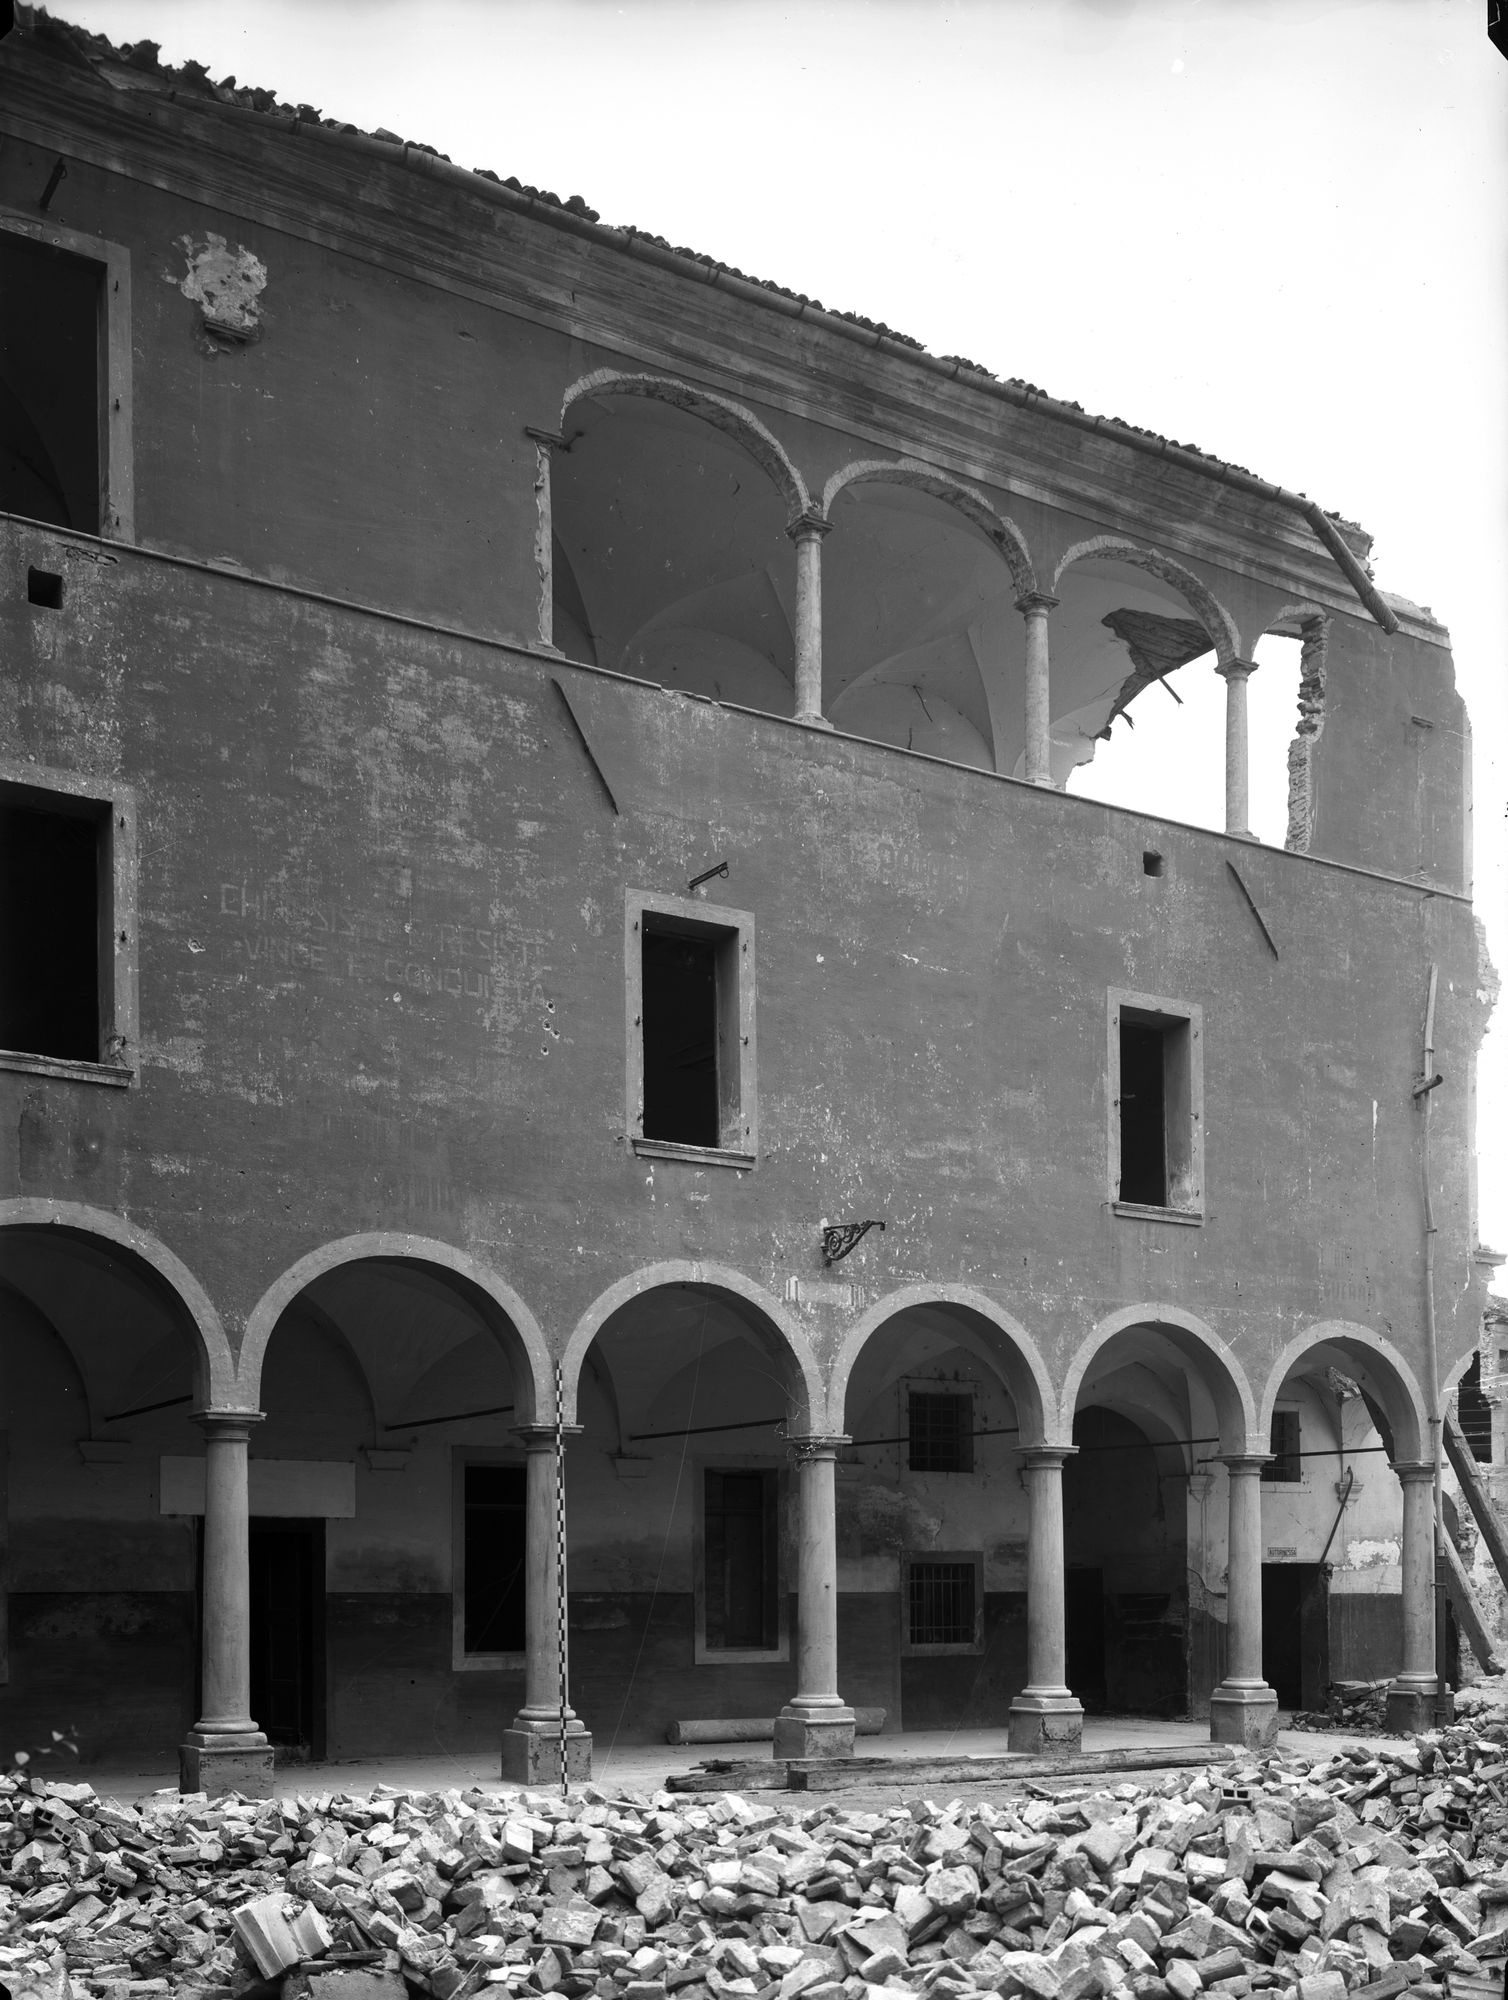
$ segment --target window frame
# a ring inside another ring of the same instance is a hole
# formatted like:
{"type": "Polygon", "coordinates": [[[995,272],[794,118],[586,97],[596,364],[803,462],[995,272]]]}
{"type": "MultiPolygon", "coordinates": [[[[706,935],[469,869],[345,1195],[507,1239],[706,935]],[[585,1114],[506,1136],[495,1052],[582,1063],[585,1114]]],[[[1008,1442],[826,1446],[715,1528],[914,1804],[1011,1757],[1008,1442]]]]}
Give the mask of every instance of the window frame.
{"type": "Polygon", "coordinates": [[[913,1378],[903,1379],[900,1385],[902,1403],[899,1427],[904,1435],[904,1470],[909,1477],[953,1477],[972,1473],[976,1470],[973,1432],[976,1426],[977,1387],[972,1382],[955,1383],[913,1378]],[[911,1405],[914,1398],[920,1396],[946,1397],[967,1402],[970,1406],[968,1426],[962,1455],[966,1462],[951,1468],[918,1468],[911,1463],[912,1441],[911,1405]]]}
{"type": "Polygon", "coordinates": [[[694,1457],[694,1514],[692,1543],[694,1618],[693,1657],[695,1665],[731,1665],[786,1662],[791,1658],[790,1597],[787,1524],[789,1517],[789,1468],[773,1459],[741,1455],[725,1457],[694,1457]],[[706,1533],[706,1474],[711,1473],[761,1473],[774,1484],[775,1533],[774,1539],[777,1644],[768,1648],[717,1648],[707,1644],[706,1533]]]}
{"type": "Polygon", "coordinates": [[[979,1656],[984,1653],[984,1623],[983,1552],[976,1550],[929,1550],[904,1552],[901,1558],[900,1593],[900,1650],[903,1657],[933,1658],[979,1656]],[[912,1568],[918,1564],[967,1564],[973,1569],[974,1638],[967,1642],[916,1642],[912,1640],[910,1613],[912,1568]]]}
{"type": "Polygon", "coordinates": [[[1111,988],[1107,996],[1107,1150],[1108,1206],[1117,1216],[1199,1226],[1205,1220],[1204,1107],[1202,1048],[1202,1009],[1199,1003],[1111,988]],[[1121,1198],[1121,1029],[1123,1017],[1132,1025],[1163,1027],[1165,1034],[1164,1071],[1164,1108],[1168,1202],[1161,1204],[1136,1203],[1121,1198]]]}
{"type": "Polygon", "coordinates": [[[0,205],[0,233],[14,235],[77,256],[102,267],[98,337],[98,376],[99,526],[97,533],[42,524],[50,534],[134,543],[133,380],[131,289],[131,253],[126,246],[0,205]]]}
{"type": "MultiPolygon", "coordinates": [[[[521,1671],[526,1665],[526,1649],[505,1652],[469,1653],[465,1650],[465,1471],[469,1465],[502,1466],[520,1470],[525,1476],[525,1544],[527,1552],[527,1455],[521,1447],[452,1446],[452,1539],[451,1543],[452,1671],[459,1672],[521,1671]]],[[[527,1605],[527,1556],[526,1552],[525,1587],[527,1605]]]]}
{"type": "Polygon", "coordinates": [[[99,908],[99,1060],[94,1062],[21,1050],[0,1049],[0,1070],[127,1088],[138,1080],[138,1013],[136,800],[133,789],[39,766],[0,759],[0,800],[42,811],[69,810],[59,800],[73,801],[74,810],[95,808],[109,840],[108,863],[101,868],[99,908]],[[105,1052],[114,1045],[120,1060],[105,1061],[105,1052]]]}
{"type": "Polygon", "coordinates": [[[635,1155],[749,1170],[758,1164],[755,924],[752,913],[710,904],[696,898],[628,890],[625,901],[625,964],[626,1132],[635,1155]],[[644,1133],[643,973],[642,942],[645,928],[716,940],[720,946],[716,965],[719,1063],[718,1085],[720,1144],[709,1148],[650,1137],[644,1133]],[[737,1075],[728,1076],[724,1057],[731,1057],[737,1075]]]}

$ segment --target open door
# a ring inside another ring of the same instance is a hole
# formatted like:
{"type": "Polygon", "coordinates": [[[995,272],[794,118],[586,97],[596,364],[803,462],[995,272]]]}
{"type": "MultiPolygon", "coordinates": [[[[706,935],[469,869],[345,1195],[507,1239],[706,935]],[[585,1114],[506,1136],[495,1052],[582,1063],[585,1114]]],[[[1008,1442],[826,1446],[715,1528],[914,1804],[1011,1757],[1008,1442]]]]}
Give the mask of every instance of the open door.
{"type": "Polygon", "coordinates": [[[324,1521],[252,1517],[249,1533],[251,1672],[251,1711],[270,1741],[293,1760],[323,1758],[325,1748],[324,1653],[324,1521]]]}

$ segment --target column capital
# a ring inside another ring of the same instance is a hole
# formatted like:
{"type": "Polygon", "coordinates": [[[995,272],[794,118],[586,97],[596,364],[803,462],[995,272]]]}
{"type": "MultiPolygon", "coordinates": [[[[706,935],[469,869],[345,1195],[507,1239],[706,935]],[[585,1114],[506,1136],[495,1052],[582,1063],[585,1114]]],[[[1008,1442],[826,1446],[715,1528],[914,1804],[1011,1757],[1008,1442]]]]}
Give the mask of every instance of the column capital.
{"type": "Polygon", "coordinates": [[[1422,1460],[1418,1461],[1394,1461],[1391,1467],[1401,1484],[1405,1485],[1414,1484],[1433,1483],[1435,1475],[1435,1467],[1433,1461],[1422,1460]]]}
{"type": "Polygon", "coordinates": [[[835,1458],[837,1450],[853,1442],[850,1434],[809,1434],[786,1439],[789,1455],[799,1463],[816,1461],[825,1458],[835,1458]]]}
{"type": "Polygon", "coordinates": [[[208,1408],[192,1412],[192,1421],[199,1426],[207,1438],[229,1441],[243,1441],[249,1438],[251,1427],[264,1420],[265,1413],[258,1410],[235,1410],[208,1408]]]}
{"type": "Polygon", "coordinates": [[[552,1423],[537,1423],[530,1425],[519,1425],[512,1427],[515,1436],[522,1441],[527,1451],[540,1452],[553,1450],[558,1436],[564,1442],[572,1440],[582,1435],[585,1427],[580,1424],[569,1424],[558,1426],[552,1423]]]}
{"type": "Polygon", "coordinates": [[[1248,679],[1257,669],[1258,662],[1234,658],[1216,666],[1215,672],[1228,681],[1248,679]]]}
{"type": "Polygon", "coordinates": [[[1034,614],[1045,615],[1058,606],[1061,600],[1056,596],[1047,592],[1033,590],[1024,592],[1014,599],[1014,608],[1028,617],[1034,614]]]}
{"type": "Polygon", "coordinates": [[[809,538],[822,539],[831,531],[832,521],[817,513],[809,510],[792,517],[787,523],[786,533],[794,542],[809,538]]]}
{"type": "Polygon", "coordinates": [[[1066,1459],[1077,1454],[1080,1448],[1071,1444],[1040,1444],[1019,1447],[1020,1455],[1027,1469],[1060,1469],[1066,1459]]]}
{"type": "Polygon", "coordinates": [[[1269,1452],[1224,1452],[1215,1454],[1218,1461],[1226,1467],[1229,1475],[1249,1477],[1260,1473],[1263,1467],[1272,1462],[1273,1454],[1269,1452]]]}

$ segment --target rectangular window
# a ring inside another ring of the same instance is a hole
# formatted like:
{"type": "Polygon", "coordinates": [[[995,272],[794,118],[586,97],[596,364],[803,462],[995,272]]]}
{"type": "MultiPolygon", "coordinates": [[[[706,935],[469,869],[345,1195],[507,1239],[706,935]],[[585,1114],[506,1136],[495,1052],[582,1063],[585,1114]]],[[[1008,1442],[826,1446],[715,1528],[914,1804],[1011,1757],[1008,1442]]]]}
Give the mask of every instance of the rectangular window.
{"type": "Polygon", "coordinates": [[[982,1560],[977,1554],[946,1554],[906,1560],[903,1650],[912,1653],[979,1652],[982,1624],[982,1560]]]}
{"type": "Polygon", "coordinates": [[[909,1470],[916,1472],[973,1472],[973,1397],[970,1393],[910,1391],[908,1396],[909,1470]]]}
{"type": "Polygon", "coordinates": [[[90,795],[75,778],[54,773],[49,785],[33,770],[24,784],[0,780],[0,1067],[51,1070],[117,1083],[129,1081],[134,1039],[134,852],[127,801],[90,795]]]}
{"type": "Polygon", "coordinates": [[[1155,1211],[1173,1220],[1199,1220],[1203,1205],[1202,1071],[1200,1010],[1195,1006],[1124,993],[1110,993],[1110,1166],[1112,1203],[1119,1209],[1155,1211]]]}
{"type": "Polygon", "coordinates": [[[0,511],[86,534],[131,539],[132,515],[129,446],[130,404],[130,259],[126,249],[45,222],[0,215],[0,511]]]}
{"type": "Polygon", "coordinates": [[[1302,1477],[1302,1461],[1300,1455],[1300,1414],[1298,1410],[1278,1408],[1273,1414],[1269,1443],[1270,1458],[1261,1471],[1261,1480],[1270,1483],[1298,1483],[1302,1477]]]}
{"type": "Polygon", "coordinates": [[[522,1654],[525,1647],[526,1505],[526,1473],[521,1465],[496,1462],[465,1462],[460,1467],[460,1564],[455,1583],[461,1656],[465,1663],[476,1663],[479,1658],[522,1654]]]}
{"type": "Polygon", "coordinates": [[[636,1151],[667,1157],[692,1157],[735,1166],[752,1166],[757,1151],[754,1103],[754,1008],[753,919],[745,913],[717,909],[697,900],[629,894],[627,911],[628,1109],[630,1136],[636,1151]]]}
{"type": "Polygon", "coordinates": [[[769,1651],[778,1645],[778,1476],[772,1471],[722,1471],[709,1468],[705,1472],[703,1540],[704,1556],[705,1645],[708,1651],[769,1651]]]}

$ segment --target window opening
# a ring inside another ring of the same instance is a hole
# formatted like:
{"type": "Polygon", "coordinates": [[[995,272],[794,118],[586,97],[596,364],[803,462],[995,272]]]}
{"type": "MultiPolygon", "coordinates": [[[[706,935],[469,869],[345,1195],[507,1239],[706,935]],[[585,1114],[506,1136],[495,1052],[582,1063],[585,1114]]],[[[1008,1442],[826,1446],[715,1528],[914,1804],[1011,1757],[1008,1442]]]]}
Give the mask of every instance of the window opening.
{"type": "Polygon", "coordinates": [[[1270,1461],[1262,1467],[1261,1480],[1268,1483],[1298,1483],[1302,1477],[1300,1450],[1300,1413],[1295,1409],[1273,1411],[1269,1442],[1270,1461]]]}
{"type": "Polygon", "coordinates": [[[717,1147],[720,1137],[718,1053],[718,941],[653,929],[646,923],[643,938],[643,983],[644,1135],[650,1138],[703,1147],[717,1147]]]}
{"type": "Polygon", "coordinates": [[[1113,1056],[1116,1067],[1115,1098],[1115,1200],[1128,1205],[1197,1213],[1201,1199],[1194,1013],[1164,1013],[1152,1004],[1115,1005],[1113,1056]]]}
{"type": "Polygon", "coordinates": [[[1159,853],[1151,851],[1144,851],[1142,858],[1143,871],[1146,876],[1153,877],[1161,877],[1164,872],[1164,863],[1163,856],[1159,853]]]}
{"type": "Polygon", "coordinates": [[[0,510],[92,534],[101,532],[100,343],[102,266],[87,258],[17,235],[0,231],[0,510]]]}
{"type": "Polygon", "coordinates": [[[915,1391],[909,1392],[909,1469],[914,1472],[973,1472],[973,1396],[968,1393],[941,1393],[915,1391]]]}
{"type": "Polygon", "coordinates": [[[43,608],[61,609],[63,605],[63,580],[61,574],[30,567],[27,574],[27,594],[29,603],[43,608]]]}
{"type": "Polygon", "coordinates": [[[1136,1203],[1166,1207],[1168,1195],[1166,1131],[1164,1033],[1158,1026],[1121,1021],[1121,1199],[1136,1203]]]}
{"type": "Polygon", "coordinates": [[[726,1472],[707,1468],[704,1477],[704,1583],[705,1645],[708,1650],[772,1650],[779,1644],[777,1579],[778,1473],[765,1470],[726,1472]]]}
{"type": "Polygon", "coordinates": [[[1270,631],[1259,639],[1252,653],[1257,669],[1247,683],[1248,729],[1248,828],[1259,842],[1281,848],[1287,842],[1290,812],[1290,747],[1295,741],[1299,722],[1302,640],[1270,631]]]}
{"type": "Polygon", "coordinates": [[[101,808],[51,809],[0,800],[0,1048],[61,1059],[99,1062],[101,1054],[101,917],[109,908],[101,886],[108,881],[108,818],[101,808]]]}
{"type": "Polygon", "coordinates": [[[1475,1356],[1460,1383],[1457,1395],[1457,1418],[1458,1426],[1475,1460],[1482,1463],[1492,1463],[1492,1407],[1480,1388],[1480,1356],[1475,1356]]]}
{"type": "Polygon", "coordinates": [[[480,1464],[464,1466],[463,1585],[464,1596],[463,1649],[465,1653],[515,1653],[525,1649],[525,1584],[526,1476],[523,1467],[480,1464]]]}
{"type": "Polygon", "coordinates": [[[913,1561],[908,1565],[907,1588],[908,1641],[911,1646],[972,1645],[977,1639],[976,1566],[973,1561],[931,1561],[913,1561]]]}

